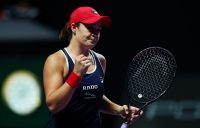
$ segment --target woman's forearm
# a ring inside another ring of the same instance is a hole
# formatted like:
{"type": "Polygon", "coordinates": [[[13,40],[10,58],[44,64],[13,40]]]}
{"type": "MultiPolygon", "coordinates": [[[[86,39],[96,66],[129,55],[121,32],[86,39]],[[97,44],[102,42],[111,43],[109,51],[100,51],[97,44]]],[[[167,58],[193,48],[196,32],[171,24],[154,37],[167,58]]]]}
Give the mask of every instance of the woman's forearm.
{"type": "Polygon", "coordinates": [[[115,103],[110,100],[104,95],[103,94],[102,100],[100,106],[100,111],[104,113],[115,115],[120,115],[120,113],[123,109],[123,107],[115,103]]]}

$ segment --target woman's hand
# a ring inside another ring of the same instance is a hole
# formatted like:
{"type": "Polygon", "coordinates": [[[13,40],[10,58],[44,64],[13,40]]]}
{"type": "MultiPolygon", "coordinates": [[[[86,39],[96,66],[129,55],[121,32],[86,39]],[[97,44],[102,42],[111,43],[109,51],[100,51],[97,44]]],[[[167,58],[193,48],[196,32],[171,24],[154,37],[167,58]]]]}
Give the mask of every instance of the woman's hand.
{"type": "Polygon", "coordinates": [[[87,57],[82,54],[80,55],[75,58],[74,71],[77,75],[81,76],[85,73],[86,73],[88,68],[89,68],[90,65],[92,65],[92,58],[91,57],[87,57]]]}
{"type": "Polygon", "coordinates": [[[140,112],[139,109],[139,108],[131,106],[130,105],[129,109],[127,105],[123,105],[121,110],[120,115],[122,118],[127,119],[127,120],[129,123],[130,124],[135,122],[143,113],[142,109],[140,112]]]}

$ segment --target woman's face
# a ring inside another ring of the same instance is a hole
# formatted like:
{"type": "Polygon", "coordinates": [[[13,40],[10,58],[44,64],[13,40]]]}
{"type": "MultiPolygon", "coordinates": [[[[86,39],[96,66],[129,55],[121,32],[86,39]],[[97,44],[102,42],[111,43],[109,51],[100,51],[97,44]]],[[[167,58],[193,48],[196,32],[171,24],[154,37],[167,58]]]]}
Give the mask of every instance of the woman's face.
{"type": "Polygon", "coordinates": [[[86,24],[80,23],[80,25],[81,26],[77,27],[76,33],[76,37],[79,42],[85,45],[94,46],[96,45],[99,40],[100,36],[100,32],[102,28],[102,26],[100,22],[97,22],[93,24],[86,24]]]}

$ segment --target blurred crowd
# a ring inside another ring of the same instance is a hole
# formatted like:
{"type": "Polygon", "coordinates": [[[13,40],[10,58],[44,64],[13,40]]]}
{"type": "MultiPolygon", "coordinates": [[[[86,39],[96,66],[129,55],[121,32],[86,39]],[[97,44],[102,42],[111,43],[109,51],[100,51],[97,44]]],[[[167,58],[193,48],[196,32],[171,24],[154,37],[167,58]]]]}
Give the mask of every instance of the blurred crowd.
{"type": "Polygon", "coordinates": [[[17,0],[13,2],[9,2],[7,3],[5,2],[1,4],[0,11],[0,20],[17,19],[27,19],[31,20],[35,19],[39,16],[40,12],[38,8],[32,5],[30,1],[28,0],[17,0]]]}

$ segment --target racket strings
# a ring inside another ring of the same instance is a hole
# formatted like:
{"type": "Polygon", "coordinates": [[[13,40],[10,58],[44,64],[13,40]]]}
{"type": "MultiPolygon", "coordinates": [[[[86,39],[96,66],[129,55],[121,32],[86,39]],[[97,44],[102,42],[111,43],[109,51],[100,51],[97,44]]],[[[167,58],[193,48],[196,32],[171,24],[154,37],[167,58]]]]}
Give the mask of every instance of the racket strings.
{"type": "Polygon", "coordinates": [[[130,96],[137,101],[141,102],[145,102],[153,100],[162,94],[170,85],[174,76],[175,66],[175,61],[172,55],[167,52],[166,50],[154,49],[150,49],[142,52],[141,54],[137,55],[129,66],[128,75],[128,88],[130,96]]]}

